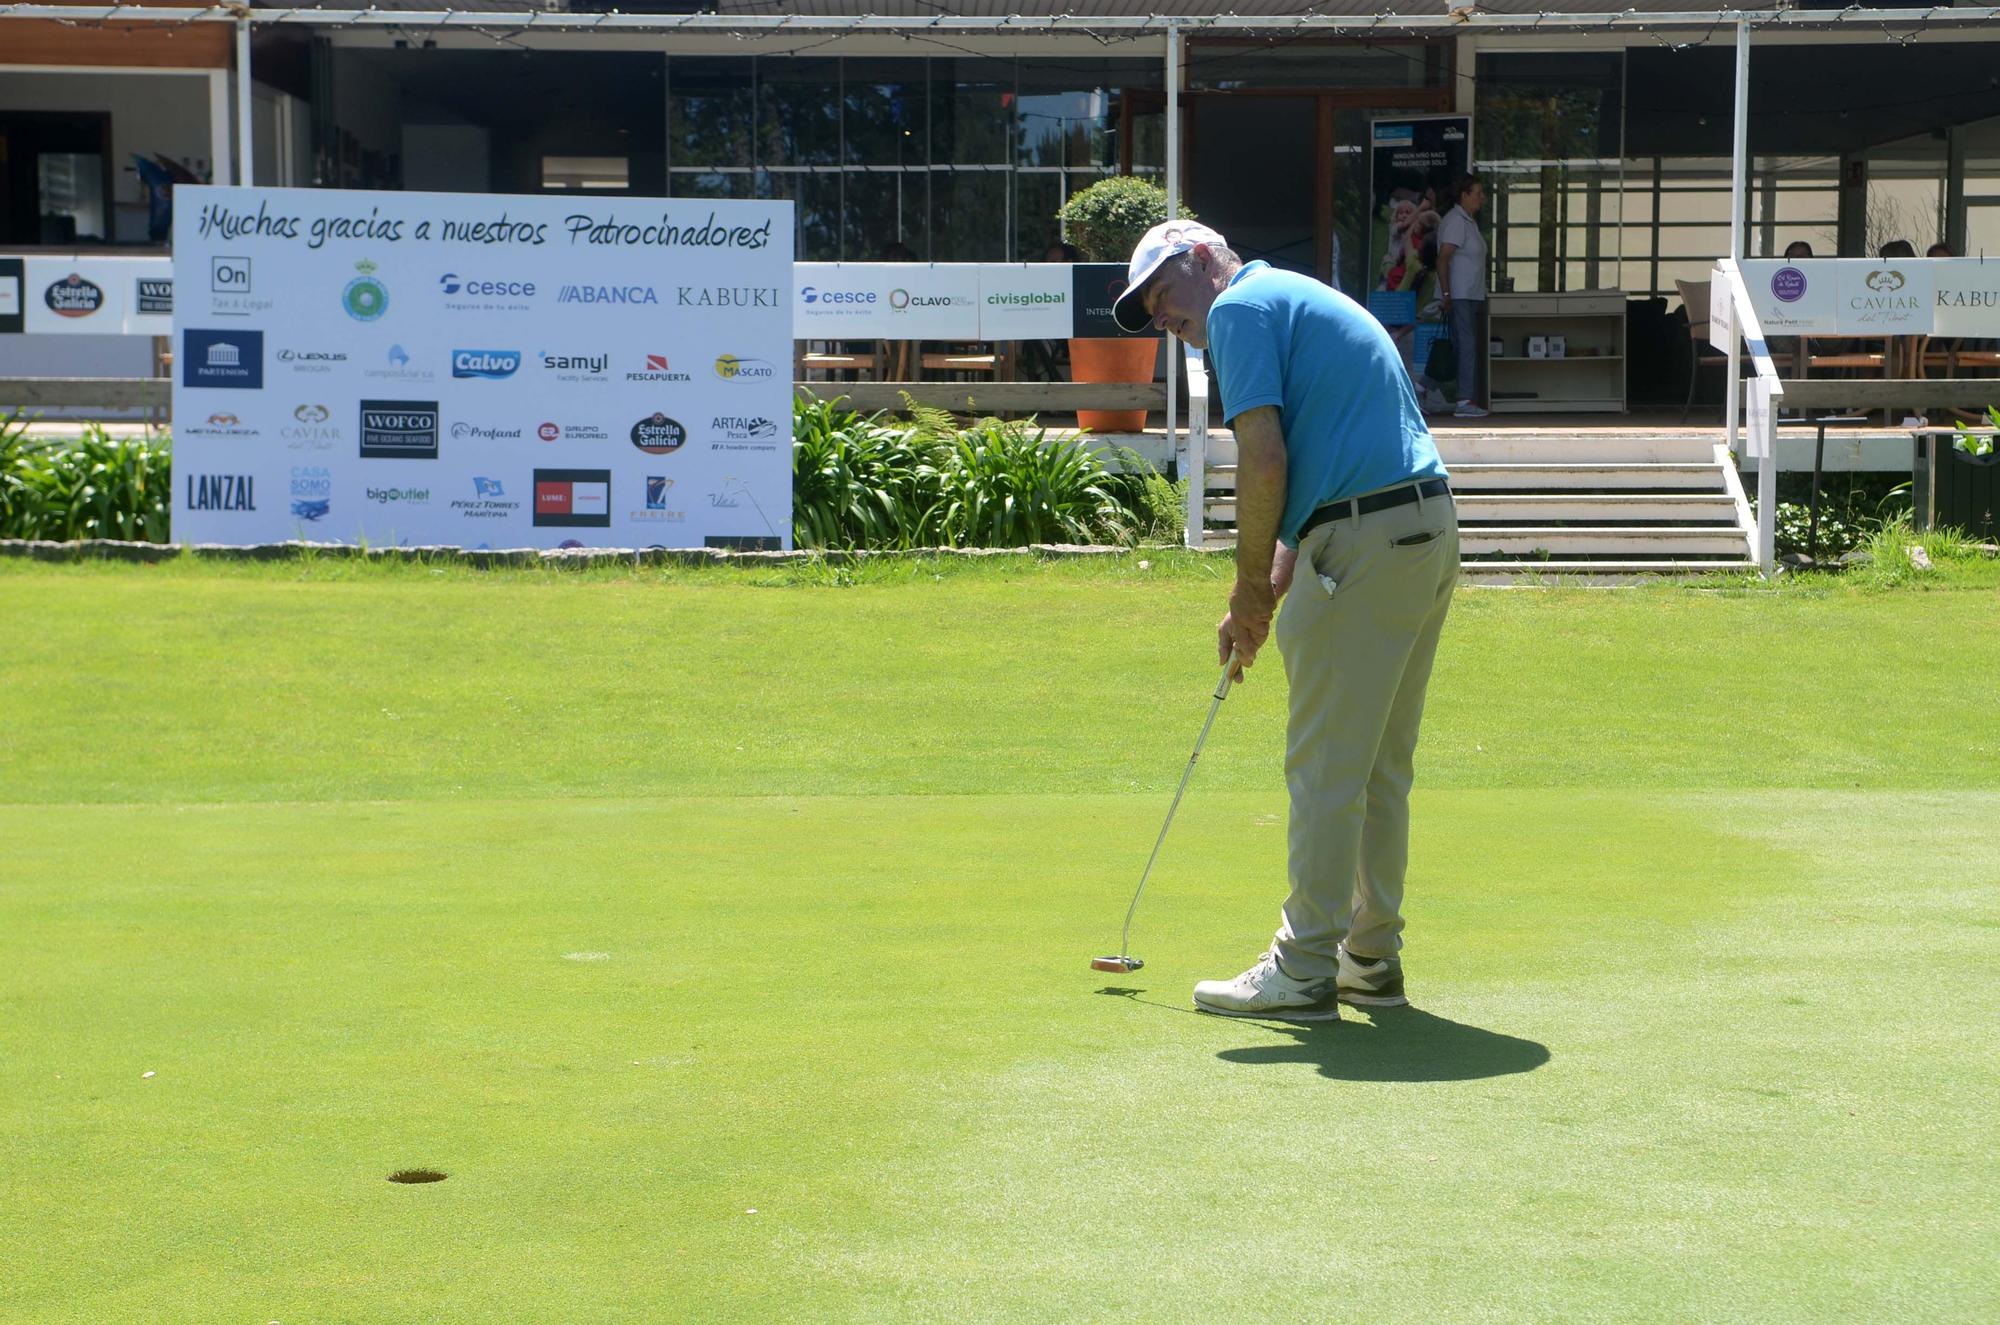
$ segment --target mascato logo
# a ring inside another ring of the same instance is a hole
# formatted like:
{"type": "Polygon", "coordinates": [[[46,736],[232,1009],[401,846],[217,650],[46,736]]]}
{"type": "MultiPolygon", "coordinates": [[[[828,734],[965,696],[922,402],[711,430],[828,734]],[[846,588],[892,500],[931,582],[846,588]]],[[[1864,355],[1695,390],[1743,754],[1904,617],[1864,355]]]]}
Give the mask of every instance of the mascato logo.
{"type": "Polygon", "coordinates": [[[104,304],[104,292],[102,288],[78,273],[72,273],[50,284],[44,292],[44,304],[56,314],[68,318],[83,318],[97,313],[104,304]]]}
{"type": "Polygon", "coordinates": [[[254,512],[256,508],[254,496],[254,476],[242,474],[188,474],[187,479],[187,510],[204,510],[254,512]]]}
{"type": "Polygon", "coordinates": [[[438,405],[436,401],[365,400],[360,401],[360,457],[367,458],[437,459],[439,448],[438,405]]]}
{"type": "Polygon", "coordinates": [[[454,440],[482,440],[487,441],[520,440],[524,431],[522,427],[506,428],[458,421],[451,424],[450,435],[454,440]]]}
{"type": "Polygon", "coordinates": [[[630,440],[637,449],[652,455],[667,455],[679,450],[686,443],[687,431],[681,423],[659,412],[635,422],[630,432],[630,440]]]}
{"type": "Polygon", "coordinates": [[[217,411],[208,415],[205,421],[185,426],[180,430],[187,435],[206,438],[235,439],[256,438],[259,434],[257,429],[244,425],[237,414],[217,411]]]}
{"type": "Polygon", "coordinates": [[[608,380],[607,370],[610,356],[606,354],[555,353],[544,351],[538,354],[543,370],[554,375],[557,380],[575,383],[602,383],[608,380]]]}
{"type": "Polygon", "coordinates": [[[512,376],[519,368],[522,356],[518,351],[506,350],[457,349],[452,352],[452,374],[455,379],[503,380],[512,376]]]}
{"type": "Polygon", "coordinates": [[[644,356],[645,366],[643,370],[628,371],[625,375],[626,381],[655,383],[668,382],[689,382],[693,379],[689,373],[671,370],[668,359],[665,355],[648,353],[644,356]]]}
{"type": "Polygon", "coordinates": [[[330,512],[332,485],[332,472],[325,466],[304,465],[291,467],[290,486],[290,512],[297,519],[314,522],[324,519],[330,512]]]}
{"type": "Polygon", "coordinates": [[[714,374],[722,380],[736,382],[767,381],[775,378],[776,370],[770,362],[759,359],[746,359],[729,353],[717,357],[714,363],[714,374]]]}
{"type": "Polygon", "coordinates": [[[449,508],[466,518],[479,519],[506,518],[519,510],[522,504],[520,500],[510,498],[501,479],[481,476],[472,478],[473,494],[470,498],[454,498],[449,503],[449,508]]]}
{"type": "Polygon", "coordinates": [[[331,410],[323,403],[302,403],[292,411],[292,422],[281,427],[280,434],[290,449],[300,451],[321,451],[329,449],[341,439],[341,430],[331,422],[331,410]]]}

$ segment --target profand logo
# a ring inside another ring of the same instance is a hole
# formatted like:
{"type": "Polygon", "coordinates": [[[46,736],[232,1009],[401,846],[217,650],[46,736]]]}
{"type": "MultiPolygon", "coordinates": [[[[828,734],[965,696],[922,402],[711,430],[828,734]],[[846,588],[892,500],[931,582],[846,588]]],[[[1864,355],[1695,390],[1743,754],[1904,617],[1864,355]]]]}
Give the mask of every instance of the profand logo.
{"type": "Polygon", "coordinates": [[[637,449],[652,455],[666,455],[677,451],[685,444],[687,437],[686,429],[681,423],[656,411],[649,417],[634,423],[630,433],[630,440],[637,449]]]}
{"type": "Polygon", "coordinates": [[[104,292],[102,288],[78,273],[72,273],[48,285],[44,294],[45,305],[57,315],[69,318],[87,317],[99,311],[104,302],[104,292]]]}
{"type": "Polygon", "coordinates": [[[360,457],[368,458],[437,459],[439,450],[438,407],[437,401],[363,400],[360,404],[360,457]]]}
{"type": "Polygon", "coordinates": [[[183,386],[232,389],[261,389],[263,385],[263,332],[246,330],[229,331],[188,329],[184,333],[182,358],[183,386]]]}
{"type": "Polygon", "coordinates": [[[330,511],[332,479],[331,471],[323,466],[294,466],[291,471],[290,486],[290,508],[292,517],[314,523],[325,518],[330,511]]]}
{"type": "Polygon", "coordinates": [[[189,474],[187,478],[187,509],[204,510],[254,512],[256,508],[254,497],[254,476],[238,474],[189,474]]]}
{"type": "Polygon", "coordinates": [[[379,265],[368,259],[360,259],[355,264],[358,275],[347,283],[342,293],[342,306],[348,315],[358,321],[369,322],[378,320],[386,314],[390,301],[388,287],[374,275],[379,265]]]}
{"type": "Polygon", "coordinates": [[[714,363],[715,376],[726,381],[767,381],[775,378],[775,369],[770,362],[758,359],[748,359],[726,354],[718,357],[714,363]]]}
{"type": "Polygon", "coordinates": [[[505,428],[484,425],[458,420],[451,425],[450,434],[454,440],[482,440],[487,441],[520,440],[524,432],[521,427],[505,428]]]}
{"type": "Polygon", "coordinates": [[[491,350],[459,349],[452,352],[452,376],[458,379],[502,380],[513,376],[520,366],[522,357],[520,352],[511,350],[491,350]]]}

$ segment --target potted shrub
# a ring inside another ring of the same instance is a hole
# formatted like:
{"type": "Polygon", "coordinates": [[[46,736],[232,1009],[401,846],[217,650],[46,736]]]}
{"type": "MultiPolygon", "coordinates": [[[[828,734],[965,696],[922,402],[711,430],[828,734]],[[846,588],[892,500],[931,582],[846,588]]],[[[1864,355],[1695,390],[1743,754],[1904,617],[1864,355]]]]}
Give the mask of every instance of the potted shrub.
{"type": "MultiPolygon", "coordinates": [[[[1127,264],[1135,246],[1149,229],[1167,220],[1168,198],[1165,189],[1147,180],[1129,176],[1108,177],[1071,196],[1057,214],[1070,241],[1080,249],[1086,261],[1127,264]]],[[[1151,383],[1160,342],[1153,336],[1070,339],[1072,374],[1077,381],[1151,383]]],[[[1079,425],[1096,433],[1142,431],[1147,411],[1078,411],[1079,425]]],[[[1192,219],[1192,214],[1183,207],[1179,215],[1192,219]]]]}

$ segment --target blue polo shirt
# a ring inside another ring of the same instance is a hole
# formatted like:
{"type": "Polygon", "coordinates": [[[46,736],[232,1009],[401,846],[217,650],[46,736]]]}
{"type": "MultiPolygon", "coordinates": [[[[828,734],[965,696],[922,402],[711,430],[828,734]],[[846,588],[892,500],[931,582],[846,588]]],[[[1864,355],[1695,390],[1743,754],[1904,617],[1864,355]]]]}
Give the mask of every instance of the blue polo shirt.
{"type": "Polygon", "coordinates": [[[1226,422],[1260,406],[1278,406],[1287,450],[1287,499],[1277,532],[1281,542],[1296,547],[1299,527],[1317,506],[1415,479],[1448,476],[1419,407],[1408,372],[1390,335],[1359,303],[1313,279],[1256,262],[1245,265],[1216,298],[1208,314],[1209,347],[1226,422]]]}

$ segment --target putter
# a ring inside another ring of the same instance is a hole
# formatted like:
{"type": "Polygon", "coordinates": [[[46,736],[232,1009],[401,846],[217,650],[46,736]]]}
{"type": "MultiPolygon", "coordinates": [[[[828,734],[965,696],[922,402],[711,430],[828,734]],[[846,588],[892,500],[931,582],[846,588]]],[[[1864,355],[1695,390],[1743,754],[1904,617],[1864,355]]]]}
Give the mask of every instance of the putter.
{"type": "Polygon", "coordinates": [[[1232,649],[1213,694],[1213,701],[1173,799],[1126,916],[1118,955],[1094,957],[1089,964],[1093,970],[1126,973],[1141,969],[1144,964],[1142,959],[1129,955],[1129,937],[1131,924],[1151,870],[1189,782],[1202,749],[1222,702],[1227,696],[1238,661],[1236,652],[1232,649]]]}

